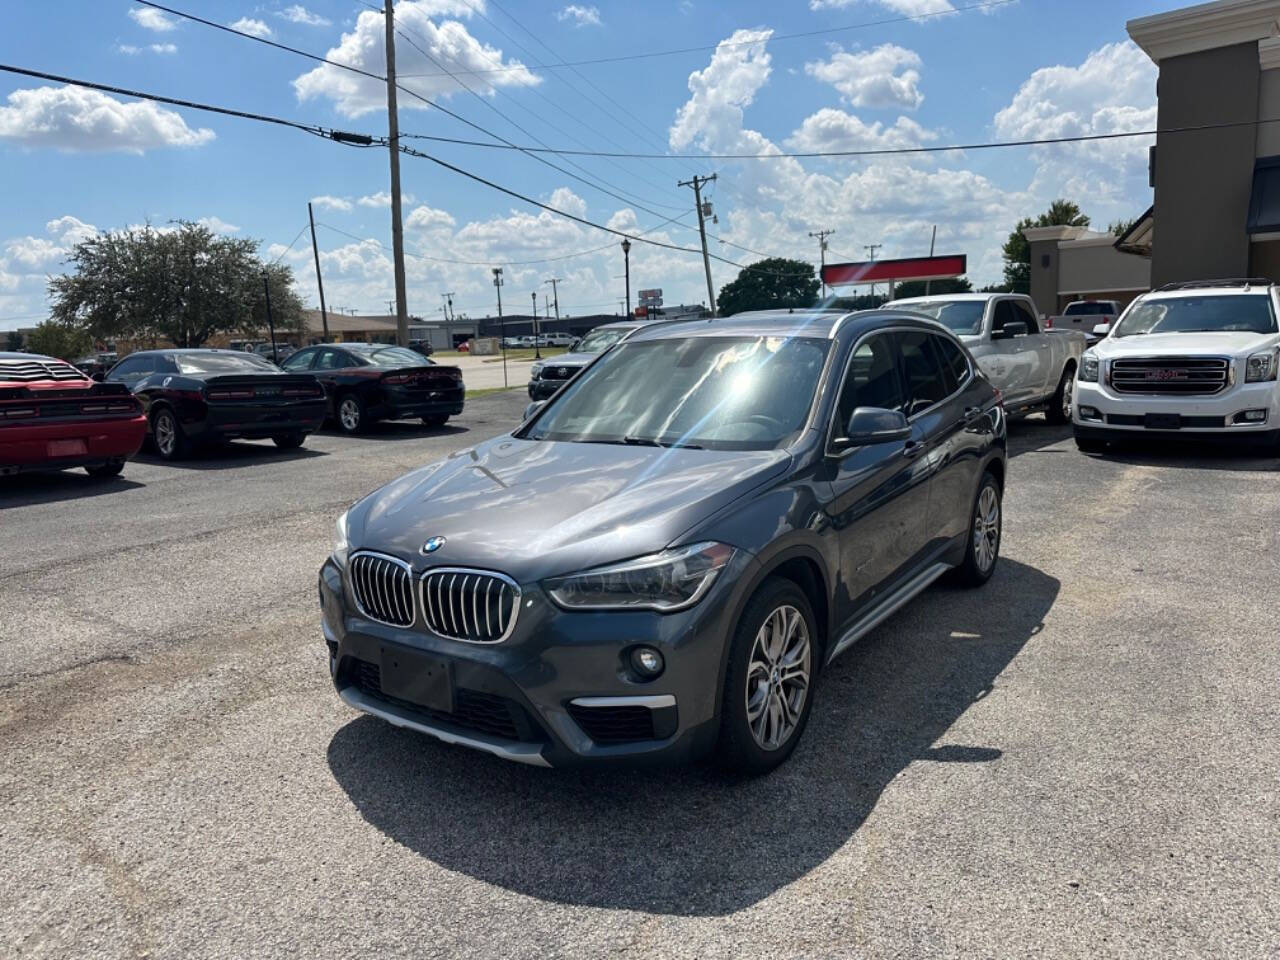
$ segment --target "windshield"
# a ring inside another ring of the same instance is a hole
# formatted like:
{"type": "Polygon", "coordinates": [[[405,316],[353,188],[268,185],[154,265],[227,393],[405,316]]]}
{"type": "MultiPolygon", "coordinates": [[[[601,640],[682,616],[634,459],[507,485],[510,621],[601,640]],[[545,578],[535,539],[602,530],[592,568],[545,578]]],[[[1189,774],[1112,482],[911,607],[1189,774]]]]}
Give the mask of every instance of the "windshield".
{"type": "Polygon", "coordinates": [[[1110,303],[1098,302],[1076,302],[1068,305],[1064,313],[1065,316],[1075,316],[1108,315],[1114,312],[1114,305],[1110,303]]]}
{"type": "Polygon", "coordinates": [[[938,321],[958,335],[976,335],[981,333],[981,328],[986,305],[985,301],[935,301],[903,304],[901,308],[912,312],[926,315],[938,321]]]}
{"type": "Polygon", "coordinates": [[[1113,331],[1112,336],[1121,337],[1159,333],[1218,332],[1236,331],[1263,334],[1277,332],[1277,326],[1269,294],[1183,297],[1139,302],[1132,307],[1113,331]]]}
{"type": "Polygon", "coordinates": [[[173,357],[181,373],[260,373],[279,369],[269,362],[247,353],[235,354],[179,354],[173,357]]]}
{"type": "Polygon", "coordinates": [[[382,349],[370,350],[350,350],[359,358],[374,366],[395,368],[410,365],[417,366],[432,365],[432,361],[425,358],[420,354],[407,348],[395,347],[387,347],[382,349]]]}
{"type": "Polygon", "coordinates": [[[824,339],[773,337],[698,337],[622,344],[574,381],[523,435],[540,440],[754,450],[774,449],[799,432],[807,421],[830,342],[824,339]]]}
{"type": "Polygon", "coordinates": [[[608,349],[618,342],[627,331],[619,329],[598,329],[587,334],[579,344],[574,352],[593,354],[600,353],[608,349]]]}

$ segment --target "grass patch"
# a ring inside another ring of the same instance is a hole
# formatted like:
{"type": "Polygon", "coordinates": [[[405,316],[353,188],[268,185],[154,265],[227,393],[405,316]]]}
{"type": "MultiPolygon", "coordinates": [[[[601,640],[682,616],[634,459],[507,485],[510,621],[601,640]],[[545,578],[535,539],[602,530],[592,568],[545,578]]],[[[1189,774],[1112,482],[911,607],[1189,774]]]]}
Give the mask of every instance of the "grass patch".
{"type": "Polygon", "coordinates": [[[496,387],[473,389],[467,388],[465,395],[466,399],[472,399],[513,390],[521,390],[525,389],[525,385],[521,384],[508,387],[496,387]]]}
{"type": "MultiPolygon", "coordinates": [[[[532,348],[508,349],[506,354],[508,362],[531,360],[535,358],[535,350],[532,348]]],[[[432,354],[432,359],[438,362],[469,357],[472,354],[455,351],[437,351],[432,354]]],[[[541,352],[543,359],[567,353],[567,348],[559,347],[542,347],[541,352]]],[[[476,358],[488,363],[502,363],[502,353],[476,358]]]]}

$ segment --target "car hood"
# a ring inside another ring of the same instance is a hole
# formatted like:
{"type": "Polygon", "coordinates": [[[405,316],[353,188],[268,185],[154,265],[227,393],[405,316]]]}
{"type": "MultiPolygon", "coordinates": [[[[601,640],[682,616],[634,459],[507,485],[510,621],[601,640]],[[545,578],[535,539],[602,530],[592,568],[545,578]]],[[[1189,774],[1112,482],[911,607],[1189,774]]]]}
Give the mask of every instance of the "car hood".
{"type": "Polygon", "coordinates": [[[575,366],[580,367],[590,363],[599,357],[600,353],[566,353],[538,361],[543,367],[566,366],[575,366]]]}
{"type": "Polygon", "coordinates": [[[1273,347],[1280,342],[1280,334],[1261,334],[1245,331],[1223,331],[1219,332],[1150,334],[1125,337],[1107,337],[1094,348],[1099,356],[1107,358],[1139,356],[1209,354],[1243,356],[1273,347]]]}
{"type": "Polygon", "coordinates": [[[523,582],[660,551],[698,523],[784,471],[792,458],[786,451],[733,452],[526,440],[504,435],[398,478],[352,508],[348,524],[351,549],[368,548],[411,560],[417,569],[438,565],[476,566],[504,572],[523,582]],[[426,539],[445,537],[447,543],[428,560],[419,552],[426,539]]]}

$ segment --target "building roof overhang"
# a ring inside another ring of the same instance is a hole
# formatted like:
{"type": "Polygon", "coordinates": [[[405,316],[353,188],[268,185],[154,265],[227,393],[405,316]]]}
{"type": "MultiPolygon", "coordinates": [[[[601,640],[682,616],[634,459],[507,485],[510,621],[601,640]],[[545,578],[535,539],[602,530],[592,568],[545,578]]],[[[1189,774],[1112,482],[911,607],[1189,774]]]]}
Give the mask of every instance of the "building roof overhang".
{"type": "Polygon", "coordinates": [[[1157,64],[1165,59],[1245,43],[1254,42],[1280,35],[1280,0],[1217,0],[1210,2],[1132,20],[1126,26],[1130,37],[1157,64]]]}

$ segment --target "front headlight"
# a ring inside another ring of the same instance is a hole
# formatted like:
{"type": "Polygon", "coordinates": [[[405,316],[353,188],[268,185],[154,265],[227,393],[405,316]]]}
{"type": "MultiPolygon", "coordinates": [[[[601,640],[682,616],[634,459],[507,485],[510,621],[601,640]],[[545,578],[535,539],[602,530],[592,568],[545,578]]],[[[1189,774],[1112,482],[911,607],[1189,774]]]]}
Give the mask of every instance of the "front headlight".
{"type": "Polygon", "coordinates": [[[1267,352],[1255,354],[1249,357],[1246,362],[1245,382],[1260,382],[1273,381],[1277,379],[1277,367],[1280,366],[1277,362],[1277,351],[1273,350],[1267,352]]]}
{"type": "Polygon", "coordinates": [[[537,380],[540,378],[544,365],[540,363],[534,363],[531,368],[531,380],[537,380]]]}
{"type": "Polygon", "coordinates": [[[733,555],[733,547],[714,542],[704,542],[545,581],[543,585],[550,597],[560,606],[569,609],[649,609],[661,612],[672,612],[692,606],[704,596],[733,555]]]}
{"type": "Polygon", "coordinates": [[[1098,382],[1100,365],[1098,356],[1086,353],[1082,356],[1079,375],[1080,382],[1098,382]]]}
{"type": "Polygon", "coordinates": [[[336,519],[334,534],[334,541],[332,555],[334,562],[340,567],[345,567],[349,551],[348,532],[348,513],[346,511],[336,519]]]}

